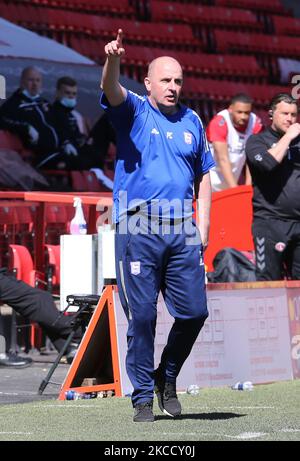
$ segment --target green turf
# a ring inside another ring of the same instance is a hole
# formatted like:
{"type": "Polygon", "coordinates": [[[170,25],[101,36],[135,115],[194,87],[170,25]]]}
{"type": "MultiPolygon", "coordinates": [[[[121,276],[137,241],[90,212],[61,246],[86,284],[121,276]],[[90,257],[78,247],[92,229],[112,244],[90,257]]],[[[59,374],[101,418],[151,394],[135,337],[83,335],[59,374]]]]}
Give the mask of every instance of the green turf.
{"type": "Polygon", "coordinates": [[[174,420],[160,413],[156,403],[154,409],[157,420],[153,423],[133,423],[130,398],[113,398],[72,401],[58,401],[54,400],[27,404],[7,405],[0,406],[0,441],[9,440],[38,440],[42,441],[75,440],[134,441],[217,441],[260,440],[269,441],[276,440],[293,441],[300,440],[300,380],[256,386],[253,391],[234,391],[228,388],[213,388],[201,389],[197,396],[183,394],[179,395],[183,408],[182,418],[174,420]]]}

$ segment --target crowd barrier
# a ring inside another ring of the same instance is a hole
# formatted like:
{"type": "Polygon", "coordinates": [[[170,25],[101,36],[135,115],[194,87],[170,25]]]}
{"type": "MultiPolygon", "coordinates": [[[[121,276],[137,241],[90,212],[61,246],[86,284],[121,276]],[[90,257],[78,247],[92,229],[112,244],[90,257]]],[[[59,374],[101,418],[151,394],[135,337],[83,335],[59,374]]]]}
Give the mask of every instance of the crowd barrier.
{"type": "MultiPolygon", "coordinates": [[[[238,381],[251,381],[256,384],[300,378],[300,282],[283,282],[261,282],[208,285],[208,306],[210,314],[190,354],[181,371],[177,381],[177,391],[185,391],[190,384],[197,384],[200,388],[207,387],[231,386],[238,381]]],[[[71,389],[81,392],[99,391],[104,389],[113,390],[117,396],[129,395],[132,390],[125,368],[127,321],[123,312],[116,287],[108,286],[104,291],[66,378],[62,386],[59,398],[64,400],[66,391],[71,389]],[[86,386],[85,381],[92,383],[86,386]],[[102,346],[99,342],[102,337],[102,346]]],[[[173,321],[161,297],[159,297],[155,346],[155,363],[157,367],[173,321]]]]}

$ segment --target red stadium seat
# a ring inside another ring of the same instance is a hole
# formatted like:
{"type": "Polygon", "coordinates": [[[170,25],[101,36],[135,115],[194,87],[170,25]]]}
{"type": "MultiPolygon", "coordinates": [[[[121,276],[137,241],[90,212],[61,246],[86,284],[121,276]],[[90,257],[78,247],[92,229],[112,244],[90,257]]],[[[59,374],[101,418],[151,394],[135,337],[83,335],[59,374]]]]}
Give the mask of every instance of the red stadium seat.
{"type": "Polygon", "coordinates": [[[10,262],[10,268],[14,270],[16,274],[16,278],[23,281],[33,287],[37,287],[39,280],[42,280],[41,274],[37,272],[34,268],[33,261],[29,251],[25,246],[21,245],[10,244],[9,246],[11,259],[10,262]],[[40,275],[40,278],[37,276],[40,275]]]}
{"type": "Polygon", "coordinates": [[[256,53],[274,55],[279,56],[298,57],[300,50],[300,37],[294,37],[292,41],[290,37],[284,36],[274,36],[262,34],[251,33],[247,34],[240,32],[224,31],[215,29],[214,34],[216,42],[216,48],[218,52],[223,53],[239,52],[242,53],[256,53]]]}
{"type": "Polygon", "coordinates": [[[160,21],[177,21],[201,25],[206,25],[210,27],[217,26],[222,26],[232,28],[245,28],[257,30],[263,30],[263,24],[257,21],[256,17],[252,12],[238,9],[236,8],[227,8],[215,6],[197,5],[190,4],[187,8],[186,5],[177,3],[152,0],[150,3],[150,8],[152,20],[159,22],[160,21]]]}
{"type": "Polygon", "coordinates": [[[107,192],[111,190],[105,187],[105,186],[101,184],[96,175],[93,171],[82,171],[86,186],[86,190],[92,192],[107,192]]]}
{"type": "Polygon", "coordinates": [[[9,244],[15,242],[17,218],[16,210],[13,206],[9,206],[0,202],[0,267],[7,267],[9,256],[9,244]]]}
{"type": "Polygon", "coordinates": [[[252,10],[259,12],[265,12],[277,14],[288,15],[289,11],[284,7],[283,3],[279,0],[221,0],[215,0],[215,4],[220,6],[233,7],[244,8],[252,10]]]}
{"type": "MultiPolygon", "coordinates": [[[[134,9],[129,5],[127,0],[59,0],[27,0],[26,3],[30,5],[42,7],[53,7],[60,10],[66,10],[85,11],[98,13],[102,13],[110,15],[121,15],[129,18],[134,16],[134,9]]],[[[15,3],[20,3],[24,2],[24,0],[14,0],[15,3]]]]}
{"type": "Polygon", "coordinates": [[[19,138],[11,133],[7,131],[4,131],[0,130],[0,148],[10,149],[18,152],[18,151],[22,150],[23,147],[21,142],[19,138]]]}
{"type": "Polygon", "coordinates": [[[236,82],[212,80],[206,79],[186,78],[183,89],[184,94],[191,97],[196,95],[217,100],[229,101],[236,93],[245,93],[252,97],[257,104],[264,105],[269,104],[270,101],[275,94],[282,92],[288,92],[290,88],[274,85],[262,85],[236,82]]]}
{"type": "Polygon", "coordinates": [[[70,173],[72,186],[72,190],[75,191],[86,191],[86,184],[85,179],[81,171],[71,171],[70,173]]]}
{"type": "MultiPolygon", "coordinates": [[[[227,77],[255,82],[267,80],[267,70],[260,67],[254,56],[221,55],[217,54],[190,53],[182,51],[173,50],[167,54],[178,60],[181,64],[186,75],[203,75],[214,77],[219,79],[223,79],[227,77]]],[[[123,68],[129,68],[136,67],[136,72],[145,75],[148,63],[155,58],[164,54],[165,50],[157,48],[147,48],[130,45],[126,46],[126,53],[122,61],[123,68]]]]}
{"type": "Polygon", "coordinates": [[[276,34],[281,35],[283,35],[300,36],[300,19],[296,18],[277,16],[273,16],[272,19],[276,34]]]}
{"type": "MultiPolygon", "coordinates": [[[[9,247],[10,255],[10,262],[9,266],[11,270],[15,273],[17,279],[22,281],[28,284],[33,287],[45,287],[44,275],[34,269],[32,258],[28,250],[25,246],[19,245],[14,245],[12,243],[9,247]]],[[[25,322],[25,327],[31,325],[30,339],[30,343],[31,347],[35,347],[39,348],[41,344],[42,335],[42,331],[38,325],[34,323],[30,324],[25,322]]],[[[13,327],[16,323],[15,311],[13,311],[13,327]]]]}
{"type": "Polygon", "coordinates": [[[47,287],[50,292],[58,292],[60,284],[60,245],[53,245],[45,244],[46,262],[45,266],[46,268],[46,275],[47,287]]]}
{"type": "MultiPolygon", "coordinates": [[[[60,204],[51,204],[46,204],[45,219],[45,240],[47,244],[51,244],[55,245],[59,244],[60,239],[60,235],[68,233],[68,215],[67,211],[68,205],[60,204]]],[[[72,205],[69,206],[72,207],[72,205]]]]}
{"type": "Polygon", "coordinates": [[[102,192],[111,191],[101,184],[97,178],[97,177],[93,171],[71,171],[72,185],[73,190],[76,191],[102,192]]]}
{"type": "Polygon", "coordinates": [[[15,210],[17,218],[16,229],[16,233],[15,240],[17,244],[23,245],[30,250],[33,255],[34,248],[34,216],[36,209],[35,205],[30,206],[25,204],[24,206],[16,206],[15,210]]]}

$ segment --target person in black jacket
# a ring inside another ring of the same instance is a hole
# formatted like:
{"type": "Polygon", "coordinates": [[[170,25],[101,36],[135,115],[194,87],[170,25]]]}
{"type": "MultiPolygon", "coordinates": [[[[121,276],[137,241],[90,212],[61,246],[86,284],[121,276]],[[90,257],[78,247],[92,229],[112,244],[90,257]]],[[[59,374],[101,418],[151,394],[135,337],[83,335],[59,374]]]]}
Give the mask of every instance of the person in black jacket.
{"type": "Polygon", "coordinates": [[[78,89],[76,80],[67,76],[58,79],[56,86],[56,97],[51,110],[51,115],[54,121],[54,125],[59,137],[62,155],[57,160],[57,168],[73,170],[81,169],[82,170],[87,170],[93,167],[101,167],[96,150],[93,145],[92,139],[88,135],[84,120],[81,114],[75,110],[77,103],[77,97],[78,89]]]}
{"type": "MultiPolygon", "coordinates": [[[[31,321],[39,324],[50,339],[57,351],[62,349],[67,338],[72,330],[72,316],[65,316],[60,314],[53,301],[52,295],[47,291],[32,287],[22,281],[18,280],[4,268],[0,268],[0,298],[1,302],[7,304],[18,313],[31,321]]],[[[6,349],[6,351],[0,351],[0,367],[15,367],[22,368],[29,365],[33,361],[29,358],[17,356],[11,353],[6,349]]],[[[75,354],[77,346],[74,342],[78,341],[81,333],[76,331],[75,340],[66,351],[66,359],[70,363],[75,354]]],[[[0,333],[3,337],[3,327],[0,315],[0,333]]]]}
{"type": "Polygon", "coordinates": [[[257,280],[279,280],[285,277],[285,272],[294,279],[300,279],[300,142],[300,125],[297,121],[298,113],[297,101],[288,94],[280,93],[272,99],[269,114],[273,124],[263,132],[250,137],[246,145],[246,156],[253,182],[254,191],[253,200],[253,221],[252,230],[256,255],[256,270],[257,280]]]}
{"type": "MultiPolygon", "coordinates": [[[[38,159],[40,155],[49,155],[57,152],[59,147],[59,140],[51,119],[49,102],[41,96],[42,82],[42,76],[38,69],[34,67],[27,67],[22,71],[20,82],[20,87],[4,102],[0,108],[0,129],[9,131],[19,136],[24,145],[35,153],[38,159]]],[[[35,163],[35,158],[32,162],[35,163]]]]}

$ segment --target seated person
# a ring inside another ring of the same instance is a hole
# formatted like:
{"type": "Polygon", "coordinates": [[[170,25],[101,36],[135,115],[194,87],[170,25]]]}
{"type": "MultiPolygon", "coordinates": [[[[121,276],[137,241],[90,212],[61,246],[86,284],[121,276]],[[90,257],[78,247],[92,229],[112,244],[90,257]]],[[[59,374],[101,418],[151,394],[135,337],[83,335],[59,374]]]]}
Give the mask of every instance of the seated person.
{"type": "Polygon", "coordinates": [[[104,113],[97,121],[90,131],[90,136],[93,140],[93,144],[98,154],[99,159],[98,166],[94,166],[92,169],[98,178],[106,187],[112,190],[113,186],[114,171],[116,151],[116,137],[114,128],[110,122],[106,113],[104,113]],[[101,170],[99,165],[103,165],[101,170]]]}
{"type": "MultiPolygon", "coordinates": [[[[7,304],[18,313],[33,322],[37,322],[49,338],[58,352],[63,348],[65,342],[72,330],[72,316],[61,315],[54,303],[50,293],[30,286],[22,281],[18,280],[4,268],[0,268],[0,296],[1,302],[7,304]]],[[[0,351],[0,366],[6,366],[23,367],[31,363],[31,359],[19,357],[14,354],[9,354],[7,350],[4,353],[0,351]]],[[[67,363],[71,363],[81,338],[81,332],[76,332],[74,341],[66,352],[67,363]]]]}
{"type": "Polygon", "coordinates": [[[44,168],[52,168],[72,170],[88,170],[93,166],[99,166],[96,151],[92,144],[92,140],[88,138],[87,131],[83,121],[83,117],[75,108],[77,104],[77,92],[78,94],[77,81],[70,77],[66,76],[58,79],[56,89],[56,98],[51,110],[51,115],[54,121],[54,125],[59,137],[62,154],[49,162],[44,164],[44,168]]]}
{"type": "MultiPolygon", "coordinates": [[[[0,129],[9,131],[19,136],[25,147],[30,149],[37,155],[41,153],[46,154],[57,152],[59,144],[57,135],[51,121],[49,102],[41,96],[42,84],[42,76],[38,69],[34,67],[26,67],[21,74],[20,87],[4,102],[0,108],[0,129]]],[[[34,155],[31,162],[35,163],[34,155]]]]}

